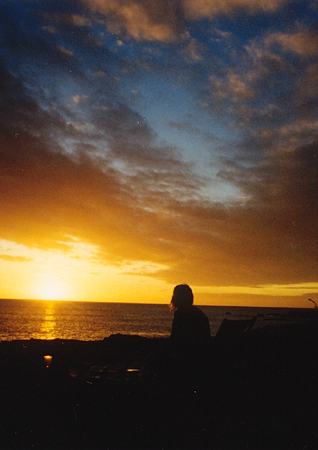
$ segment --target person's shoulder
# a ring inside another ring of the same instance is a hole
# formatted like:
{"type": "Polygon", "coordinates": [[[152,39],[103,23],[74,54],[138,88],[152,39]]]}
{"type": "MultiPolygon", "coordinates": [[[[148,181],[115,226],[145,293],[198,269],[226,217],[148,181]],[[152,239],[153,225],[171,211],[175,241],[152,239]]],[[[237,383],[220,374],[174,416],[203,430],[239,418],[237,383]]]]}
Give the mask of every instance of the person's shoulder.
{"type": "Polygon", "coordinates": [[[204,321],[208,321],[208,317],[200,308],[196,307],[194,307],[195,309],[194,315],[195,313],[195,315],[198,319],[199,320],[203,322],[204,321]]]}
{"type": "Polygon", "coordinates": [[[193,312],[198,315],[202,316],[206,316],[206,314],[198,307],[197,306],[193,306],[193,312]]]}

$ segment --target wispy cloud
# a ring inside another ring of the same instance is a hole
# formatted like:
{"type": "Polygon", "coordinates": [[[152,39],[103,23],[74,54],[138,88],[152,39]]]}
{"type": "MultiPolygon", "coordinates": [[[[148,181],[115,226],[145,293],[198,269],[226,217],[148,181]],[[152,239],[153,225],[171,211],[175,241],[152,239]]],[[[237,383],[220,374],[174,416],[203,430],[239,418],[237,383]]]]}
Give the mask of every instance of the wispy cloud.
{"type": "Polygon", "coordinates": [[[174,3],[158,2],[152,0],[148,1],[120,0],[122,1],[110,0],[84,0],[88,7],[102,15],[109,30],[114,33],[126,33],[133,38],[137,40],[146,40],[164,42],[170,42],[176,39],[178,18],[176,8],[174,3]]]}
{"type": "Polygon", "coordinates": [[[9,262],[28,262],[32,259],[31,258],[20,256],[11,255],[5,254],[0,254],[0,260],[6,261],[9,262]]]}
{"type": "MultiPolygon", "coordinates": [[[[133,0],[82,0],[88,7],[102,16],[108,29],[114,33],[125,33],[134,39],[139,40],[157,41],[167,43],[186,38],[187,34],[186,20],[191,20],[210,19],[220,15],[227,15],[237,11],[242,11],[249,14],[262,13],[273,13],[287,2],[284,0],[273,0],[265,2],[261,0],[230,0],[225,2],[221,0],[175,0],[167,2],[158,2],[154,0],[141,1],[133,0]]],[[[190,48],[194,46],[190,43],[190,48]]]]}
{"type": "Polygon", "coordinates": [[[290,33],[281,33],[283,32],[269,34],[266,39],[266,45],[274,45],[276,44],[282,48],[283,50],[295,53],[300,56],[306,57],[316,55],[318,54],[318,33],[316,29],[309,29],[303,28],[290,33]]]}

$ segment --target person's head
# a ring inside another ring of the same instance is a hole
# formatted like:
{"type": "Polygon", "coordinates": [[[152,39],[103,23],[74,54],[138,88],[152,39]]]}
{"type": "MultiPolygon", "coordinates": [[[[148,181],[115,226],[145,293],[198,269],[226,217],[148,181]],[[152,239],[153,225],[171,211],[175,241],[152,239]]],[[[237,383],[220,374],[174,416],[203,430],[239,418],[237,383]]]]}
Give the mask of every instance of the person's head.
{"type": "Polygon", "coordinates": [[[186,284],[182,284],[175,286],[172,297],[171,302],[171,307],[173,310],[178,309],[182,309],[191,307],[193,303],[193,293],[191,287],[186,284]]]}

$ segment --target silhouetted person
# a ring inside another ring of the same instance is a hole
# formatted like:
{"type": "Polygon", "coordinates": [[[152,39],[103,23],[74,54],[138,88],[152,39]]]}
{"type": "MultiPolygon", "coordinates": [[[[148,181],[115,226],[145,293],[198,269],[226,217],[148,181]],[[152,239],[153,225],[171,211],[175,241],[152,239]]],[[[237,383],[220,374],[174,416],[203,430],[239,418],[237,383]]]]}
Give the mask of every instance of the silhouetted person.
{"type": "Polygon", "coordinates": [[[191,288],[185,284],[175,286],[171,302],[171,306],[174,312],[174,316],[171,333],[171,338],[175,343],[194,345],[207,344],[210,340],[210,330],[209,321],[206,315],[198,308],[193,305],[193,293],[191,288]]]}

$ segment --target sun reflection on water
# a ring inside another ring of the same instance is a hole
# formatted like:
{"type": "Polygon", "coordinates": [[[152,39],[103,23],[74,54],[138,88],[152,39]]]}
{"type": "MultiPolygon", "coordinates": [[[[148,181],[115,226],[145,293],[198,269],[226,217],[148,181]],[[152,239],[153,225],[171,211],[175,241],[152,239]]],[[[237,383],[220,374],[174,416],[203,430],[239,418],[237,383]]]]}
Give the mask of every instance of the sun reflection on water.
{"type": "Polygon", "coordinates": [[[44,335],[43,338],[48,339],[52,339],[56,338],[56,332],[55,334],[56,325],[55,306],[55,302],[49,302],[49,300],[45,306],[45,309],[43,319],[41,326],[41,333],[44,335]]]}

